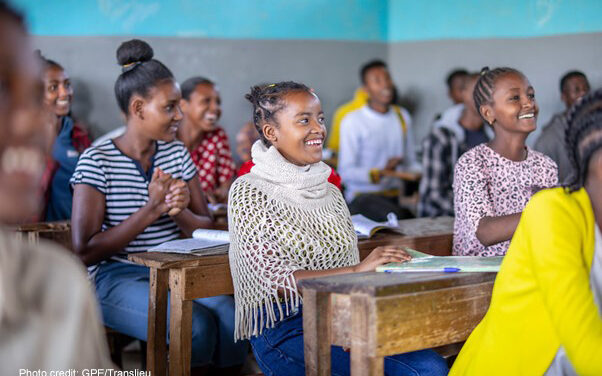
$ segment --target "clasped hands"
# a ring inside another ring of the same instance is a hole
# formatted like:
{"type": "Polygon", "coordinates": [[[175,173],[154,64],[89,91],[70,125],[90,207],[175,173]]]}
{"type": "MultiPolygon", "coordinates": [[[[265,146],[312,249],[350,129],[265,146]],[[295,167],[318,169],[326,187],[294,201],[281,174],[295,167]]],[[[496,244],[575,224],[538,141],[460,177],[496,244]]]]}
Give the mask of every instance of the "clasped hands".
{"type": "Polygon", "coordinates": [[[190,199],[190,192],[187,183],[180,179],[174,179],[170,174],[163,172],[160,168],[155,168],[148,188],[149,196],[149,204],[161,215],[165,213],[172,217],[177,215],[189,205],[190,199]]]}

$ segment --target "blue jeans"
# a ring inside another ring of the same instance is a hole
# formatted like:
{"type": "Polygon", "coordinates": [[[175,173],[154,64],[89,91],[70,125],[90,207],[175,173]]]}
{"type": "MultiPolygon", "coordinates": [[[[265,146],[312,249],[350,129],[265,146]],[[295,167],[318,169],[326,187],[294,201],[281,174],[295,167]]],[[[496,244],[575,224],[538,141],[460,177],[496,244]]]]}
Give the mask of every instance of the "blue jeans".
{"type": "MultiPolygon", "coordinates": [[[[96,291],[101,308],[104,324],[115,330],[135,338],[146,341],[147,337],[149,291],[149,268],[142,266],[110,261],[101,265],[95,278],[96,291]]],[[[192,343],[191,366],[195,367],[209,364],[213,364],[217,367],[228,367],[243,364],[248,352],[248,343],[244,341],[234,342],[234,299],[230,296],[218,296],[214,297],[198,299],[193,302],[192,317],[192,343]]]]}
{"type": "MultiPolygon", "coordinates": [[[[265,376],[305,376],[303,337],[302,308],[298,312],[287,317],[282,321],[276,323],[275,327],[268,329],[264,328],[261,335],[252,337],[250,340],[256,360],[265,376]]],[[[384,369],[385,375],[437,376],[448,374],[448,368],[444,359],[432,350],[422,350],[413,352],[386,357],[384,361],[384,369]]],[[[331,375],[342,376],[350,375],[350,354],[338,346],[331,346],[331,375]]],[[[275,311],[277,318],[279,314],[277,308],[275,311]]]]}

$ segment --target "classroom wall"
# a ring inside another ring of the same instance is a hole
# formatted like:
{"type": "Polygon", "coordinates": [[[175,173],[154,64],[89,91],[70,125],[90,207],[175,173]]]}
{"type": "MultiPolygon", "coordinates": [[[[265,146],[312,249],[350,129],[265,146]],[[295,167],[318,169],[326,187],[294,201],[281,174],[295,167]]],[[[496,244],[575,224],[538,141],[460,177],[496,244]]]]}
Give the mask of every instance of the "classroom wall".
{"type": "Polygon", "coordinates": [[[602,13],[602,2],[598,0],[465,0],[458,1],[440,0],[419,1],[410,0],[388,0],[387,42],[462,39],[517,38],[528,38],[567,34],[602,32],[600,17],[602,13]]]}
{"type": "MultiPolygon", "coordinates": [[[[272,82],[282,80],[297,80],[305,83],[317,91],[327,114],[333,114],[336,107],[345,101],[359,83],[357,68],[363,62],[374,57],[387,59],[387,45],[379,42],[245,40],[220,40],[216,39],[144,37],[153,46],[156,57],[170,68],[178,80],[182,81],[194,75],[204,75],[218,83],[222,98],[222,123],[232,139],[243,124],[251,119],[251,106],[244,98],[251,85],[261,82],[272,82]]],[[[115,58],[115,52],[120,43],[129,38],[118,36],[86,37],[47,36],[34,36],[34,46],[42,50],[45,56],[59,61],[70,74],[74,82],[74,113],[87,122],[96,136],[122,125],[122,120],[114,97],[113,86],[120,70],[115,58]]]]}
{"type": "Polygon", "coordinates": [[[532,81],[541,107],[539,124],[543,125],[554,113],[562,109],[558,91],[558,80],[566,70],[577,68],[588,74],[594,88],[602,85],[601,69],[595,64],[602,56],[602,0],[468,0],[464,1],[364,0],[98,0],[94,1],[64,0],[60,1],[14,0],[26,13],[37,46],[48,57],[63,63],[75,81],[76,91],[74,112],[89,123],[96,136],[121,124],[112,88],[119,71],[114,56],[118,44],[134,35],[150,42],[158,58],[169,66],[180,81],[197,74],[209,76],[220,84],[223,102],[223,124],[231,137],[250,116],[250,108],[243,98],[250,85],[260,82],[290,79],[302,81],[315,88],[321,97],[328,118],[338,105],[350,99],[358,84],[357,71],[362,63],[373,58],[388,60],[395,81],[402,94],[408,95],[417,105],[414,116],[417,142],[428,132],[433,117],[451,104],[446,96],[445,76],[452,68],[461,67],[477,70],[484,66],[509,65],[523,70],[532,81]]]}

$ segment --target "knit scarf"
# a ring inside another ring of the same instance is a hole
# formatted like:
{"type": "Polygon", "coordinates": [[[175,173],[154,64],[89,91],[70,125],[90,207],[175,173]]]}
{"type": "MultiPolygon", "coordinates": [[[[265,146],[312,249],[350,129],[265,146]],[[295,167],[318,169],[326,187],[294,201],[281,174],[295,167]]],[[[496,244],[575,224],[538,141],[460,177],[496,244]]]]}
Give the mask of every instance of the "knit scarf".
{"type": "Polygon", "coordinates": [[[257,140],[252,147],[252,160],[255,165],[250,171],[259,178],[272,185],[272,190],[279,190],[287,194],[291,194],[293,199],[298,202],[317,200],[326,198],[328,194],[328,178],[331,172],[330,167],[323,162],[302,166],[295,165],[284,158],[274,146],[266,147],[261,140],[257,140]]]}
{"type": "Polygon", "coordinates": [[[296,270],[323,270],[353,265],[359,262],[357,240],[346,204],[338,188],[327,182],[331,169],[322,162],[305,166],[294,165],[281,155],[274,146],[267,148],[258,140],[252,147],[252,157],[255,164],[250,173],[236,180],[230,189],[228,205],[228,216],[231,241],[229,255],[236,302],[235,339],[242,339],[261,334],[263,329],[273,327],[276,322],[275,310],[279,311],[280,320],[296,310],[301,300],[293,274],[296,270]]]}

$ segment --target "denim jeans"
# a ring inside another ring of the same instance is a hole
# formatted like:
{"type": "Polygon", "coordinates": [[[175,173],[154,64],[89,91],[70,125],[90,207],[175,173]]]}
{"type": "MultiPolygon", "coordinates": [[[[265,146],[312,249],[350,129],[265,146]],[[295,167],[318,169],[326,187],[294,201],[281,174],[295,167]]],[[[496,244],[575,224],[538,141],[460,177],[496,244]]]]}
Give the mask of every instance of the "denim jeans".
{"type": "MultiPolygon", "coordinates": [[[[100,303],[104,324],[112,329],[141,340],[146,340],[147,336],[149,289],[149,271],[148,267],[110,261],[101,265],[95,278],[96,292],[100,303]]],[[[248,352],[248,341],[234,342],[234,299],[230,296],[217,296],[193,300],[192,321],[192,346],[191,367],[213,364],[217,367],[227,367],[243,364],[248,352]]],[[[169,307],[167,321],[169,324],[169,307]]]]}
{"type": "MultiPolygon", "coordinates": [[[[302,317],[302,308],[297,312],[276,323],[275,327],[268,329],[264,328],[261,335],[252,337],[250,341],[257,362],[265,376],[305,376],[302,317]]],[[[408,353],[385,357],[384,364],[385,375],[439,376],[448,374],[448,368],[444,359],[432,350],[422,350],[408,353]]],[[[342,376],[350,375],[350,354],[338,346],[331,346],[331,375],[342,376]]],[[[279,311],[275,308],[276,317],[279,311]]]]}

